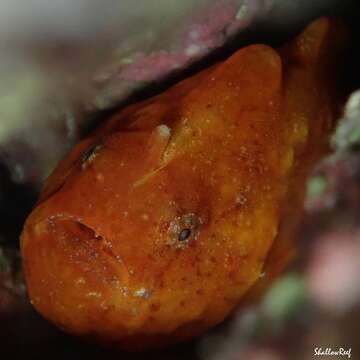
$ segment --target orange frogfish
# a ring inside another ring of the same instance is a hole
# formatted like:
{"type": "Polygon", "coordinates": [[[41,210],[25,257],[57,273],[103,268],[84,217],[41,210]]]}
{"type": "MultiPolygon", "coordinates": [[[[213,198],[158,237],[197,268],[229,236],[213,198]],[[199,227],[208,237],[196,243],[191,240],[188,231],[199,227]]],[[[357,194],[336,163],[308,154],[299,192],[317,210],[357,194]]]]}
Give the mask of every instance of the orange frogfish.
{"type": "Polygon", "coordinates": [[[344,50],[346,39],[344,28],[333,20],[321,17],[291,42],[278,49],[263,45],[253,45],[240,49],[229,58],[181,82],[159,95],[118,112],[86,139],[80,142],[60,164],[46,182],[37,205],[26,221],[21,240],[25,277],[31,302],[41,314],[67,332],[107,345],[133,350],[162,346],[192,338],[219,323],[252,292],[268,283],[288,262],[294,253],[294,234],[301,217],[306,177],[315,161],[323,151],[338,107],[336,79],[336,68],[344,50]]]}

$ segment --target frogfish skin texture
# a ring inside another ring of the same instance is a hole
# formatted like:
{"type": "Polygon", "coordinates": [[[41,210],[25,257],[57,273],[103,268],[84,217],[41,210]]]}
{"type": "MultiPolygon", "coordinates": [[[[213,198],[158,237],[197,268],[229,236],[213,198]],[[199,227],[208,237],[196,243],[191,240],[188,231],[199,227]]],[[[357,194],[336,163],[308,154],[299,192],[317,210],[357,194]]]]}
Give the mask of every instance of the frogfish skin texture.
{"type": "Polygon", "coordinates": [[[301,216],[305,180],[312,166],[323,150],[338,106],[335,74],[345,42],[344,28],[332,20],[321,18],[312,24],[292,42],[277,50],[265,45],[252,45],[239,50],[225,61],[179,83],[160,95],[129,107],[117,113],[89,137],[78,144],[47,180],[37,205],[27,220],[21,238],[21,245],[26,281],[31,302],[40,313],[65,331],[103,344],[133,350],[162,346],[195,337],[223,320],[243,299],[266,285],[287,263],[294,253],[293,238],[301,216]]]}

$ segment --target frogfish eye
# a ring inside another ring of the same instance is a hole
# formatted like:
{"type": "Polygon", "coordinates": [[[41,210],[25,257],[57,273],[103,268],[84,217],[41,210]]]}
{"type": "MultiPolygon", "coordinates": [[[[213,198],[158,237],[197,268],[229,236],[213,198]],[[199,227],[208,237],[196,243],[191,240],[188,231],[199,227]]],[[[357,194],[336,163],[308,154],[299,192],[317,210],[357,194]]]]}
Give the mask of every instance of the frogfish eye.
{"type": "Polygon", "coordinates": [[[184,241],[188,239],[191,235],[191,229],[187,228],[185,228],[180,232],[178,240],[180,241],[184,241]]]}
{"type": "Polygon", "coordinates": [[[169,238],[168,244],[176,248],[183,248],[190,244],[198,238],[200,227],[202,223],[201,218],[197,215],[193,213],[189,213],[181,216],[175,217],[169,224],[168,230],[169,238]]]}

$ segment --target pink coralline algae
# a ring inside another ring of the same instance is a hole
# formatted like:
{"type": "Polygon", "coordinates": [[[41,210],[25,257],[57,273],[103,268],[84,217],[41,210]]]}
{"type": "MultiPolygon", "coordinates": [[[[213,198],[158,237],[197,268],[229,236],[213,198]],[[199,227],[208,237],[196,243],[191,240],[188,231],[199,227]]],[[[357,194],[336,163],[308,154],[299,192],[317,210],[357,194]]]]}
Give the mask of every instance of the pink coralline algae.
{"type": "Polygon", "coordinates": [[[218,1],[213,6],[208,8],[206,13],[199,14],[191,19],[191,25],[185,26],[178,38],[183,39],[178,45],[176,51],[164,50],[154,51],[149,54],[142,54],[132,63],[125,66],[120,69],[119,77],[128,81],[147,82],[158,80],[175,70],[183,67],[205,55],[224,44],[226,40],[237,32],[249,26],[257,17],[262,16],[271,8],[272,1],[251,1],[249,0],[241,2],[232,0],[233,1],[218,1]]]}

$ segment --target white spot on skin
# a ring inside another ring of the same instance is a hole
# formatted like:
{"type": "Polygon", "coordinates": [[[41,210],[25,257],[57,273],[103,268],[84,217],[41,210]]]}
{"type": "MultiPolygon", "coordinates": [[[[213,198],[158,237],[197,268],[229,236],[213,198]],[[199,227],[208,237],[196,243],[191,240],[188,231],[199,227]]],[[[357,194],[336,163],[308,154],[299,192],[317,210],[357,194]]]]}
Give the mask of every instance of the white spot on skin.
{"type": "Polygon", "coordinates": [[[134,290],[133,296],[145,299],[149,299],[152,293],[152,291],[143,287],[141,288],[140,288],[135,291],[134,290]]]}
{"type": "Polygon", "coordinates": [[[101,298],[102,296],[102,294],[98,292],[90,292],[86,294],[86,297],[89,298],[101,298]]]}
{"type": "Polygon", "coordinates": [[[107,305],[106,301],[102,301],[100,305],[101,308],[106,311],[109,310],[109,306],[107,305]]]}
{"type": "Polygon", "coordinates": [[[85,279],[83,277],[79,277],[81,278],[76,279],[75,283],[77,284],[75,285],[80,285],[85,283],[85,279]]]}
{"type": "Polygon", "coordinates": [[[127,287],[123,287],[120,289],[122,293],[124,296],[128,296],[129,294],[129,289],[127,287]]]}
{"type": "Polygon", "coordinates": [[[164,125],[159,125],[157,128],[157,130],[160,136],[166,139],[170,138],[171,133],[171,129],[168,126],[164,125]]]}

